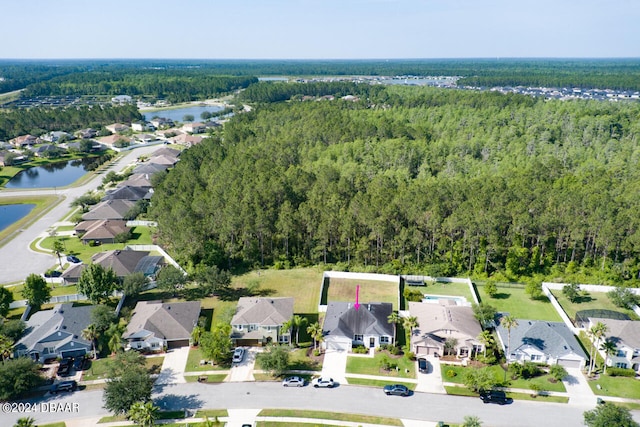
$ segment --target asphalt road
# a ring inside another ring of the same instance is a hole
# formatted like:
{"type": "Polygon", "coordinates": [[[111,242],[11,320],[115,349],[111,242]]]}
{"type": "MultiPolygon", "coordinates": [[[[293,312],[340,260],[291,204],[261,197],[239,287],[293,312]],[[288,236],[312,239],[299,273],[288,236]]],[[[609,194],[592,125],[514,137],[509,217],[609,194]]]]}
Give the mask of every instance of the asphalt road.
{"type": "MultiPolygon", "coordinates": [[[[483,421],[483,425],[495,427],[527,427],[540,426],[583,427],[582,414],[587,409],[564,404],[517,401],[510,405],[502,406],[482,403],[478,398],[450,396],[436,394],[416,393],[409,397],[385,396],[379,388],[355,386],[340,386],[334,389],[315,389],[309,386],[302,388],[284,388],[279,383],[248,382],[211,384],[187,383],[157,387],[153,397],[156,404],[164,410],[188,409],[192,414],[197,409],[290,408],[354,413],[431,421],[445,421],[461,423],[465,415],[475,415],[483,421]]],[[[91,390],[46,397],[32,402],[43,403],[48,412],[36,412],[28,414],[36,419],[37,423],[49,423],[65,420],[92,418],[109,415],[102,407],[102,390],[91,390]],[[50,403],[56,403],[61,412],[50,412],[50,403]]],[[[24,414],[3,411],[0,415],[0,426],[11,425],[24,414]]]]}
{"type": "Polygon", "coordinates": [[[102,182],[104,174],[111,170],[118,172],[136,160],[139,156],[151,153],[161,147],[160,145],[137,148],[127,152],[118,160],[110,165],[107,169],[97,173],[93,179],[78,187],[70,187],[59,189],[8,190],[0,188],[0,198],[6,197],[44,195],[58,195],[61,201],[53,208],[16,234],[10,241],[0,248],[0,284],[12,283],[23,280],[31,273],[41,274],[56,265],[57,261],[55,256],[34,252],[28,247],[33,241],[55,223],[66,217],[72,208],[70,204],[78,197],[90,190],[96,189],[102,182]]]}

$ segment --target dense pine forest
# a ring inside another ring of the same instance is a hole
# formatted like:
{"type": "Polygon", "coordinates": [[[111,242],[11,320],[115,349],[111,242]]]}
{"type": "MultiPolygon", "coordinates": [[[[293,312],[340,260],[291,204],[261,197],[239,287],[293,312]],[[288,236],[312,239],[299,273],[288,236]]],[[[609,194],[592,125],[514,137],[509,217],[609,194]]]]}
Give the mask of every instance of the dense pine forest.
{"type": "Polygon", "coordinates": [[[529,277],[635,285],[639,274],[640,236],[640,168],[640,104],[585,101],[549,101],[517,95],[424,88],[386,87],[360,93],[356,102],[339,99],[304,101],[295,96],[289,101],[262,104],[250,113],[234,116],[221,133],[188,150],[156,190],[150,213],[158,219],[161,239],[186,265],[213,264],[226,268],[274,265],[279,268],[320,263],[336,264],[339,269],[455,275],[520,280],[529,277]]]}

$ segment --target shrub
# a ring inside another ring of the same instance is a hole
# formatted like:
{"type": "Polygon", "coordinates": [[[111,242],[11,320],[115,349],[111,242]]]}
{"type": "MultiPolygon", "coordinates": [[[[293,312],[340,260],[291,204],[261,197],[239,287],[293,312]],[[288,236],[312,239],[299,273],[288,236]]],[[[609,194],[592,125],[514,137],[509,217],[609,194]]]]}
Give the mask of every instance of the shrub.
{"type": "Polygon", "coordinates": [[[549,373],[552,377],[554,379],[557,381],[560,381],[569,374],[567,373],[566,369],[563,366],[559,365],[555,364],[557,365],[554,365],[550,368],[549,373]]]}
{"type": "Polygon", "coordinates": [[[457,374],[455,370],[451,369],[450,369],[446,371],[446,376],[449,378],[454,378],[457,374]]]}
{"type": "Polygon", "coordinates": [[[607,374],[610,376],[635,377],[636,373],[633,369],[628,369],[622,368],[610,367],[608,368],[607,369],[607,374]]]}
{"type": "Polygon", "coordinates": [[[423,295],[421,291],[416,289],[405,288],[403,294],[406,300],[412,302],[418,302],[422,301],[423,295]]]}
{"type": "Polygon", "coordinates": [[[364,354],[368,353],[368,349],[366,347],[362,346],[356,346],[352,348],[352,352],[358,354],[364,354]]]}

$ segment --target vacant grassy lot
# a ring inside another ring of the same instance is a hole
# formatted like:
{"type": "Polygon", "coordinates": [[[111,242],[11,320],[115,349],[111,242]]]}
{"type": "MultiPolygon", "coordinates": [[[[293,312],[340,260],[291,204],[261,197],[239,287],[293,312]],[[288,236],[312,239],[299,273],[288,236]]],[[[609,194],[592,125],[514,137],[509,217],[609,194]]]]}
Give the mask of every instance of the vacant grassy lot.
{"type": "Polygon", "coordinates": [[[232,286],[242,292],[243,289],[248,291],[254,289],[256,293],[263,296],[280,297],[294,297],[294,312],[302,314],[307,313],[317,313],[319,301],[319,296],[323,270],[319,268],[297,268],[288,270],[258,270],[239,276],[234,277],[232,281],[232,286]]]}
{"type": "MultiPolygon", "coordinates": [[[[284,417],[324,419],[344,421],[357,423],[380,424],[396,426],[403,426],[402,422],[398,419],[367,415],[340,413],[321,411],[286,409],[264,409],[257,415],[261,417],[284,417]]],[[[287,425],[291,425],[289,422],[287,425]]]]}
{"type": "Polygon", "coordinates": [[[640,320],[633,310],[628,310],[617,307],[611,302],[606,293],[594,292],[589,293],[587,297],[582,297],[580,303],[572,303],[563,295],[561,290],[553,290],[552,293],[556,298],[570,319],[575,320],[576,312],[583,310],[602,309],[610,310],[627,314],[631,319],[640,320]]]}
{"type": "Polygon", "coordinates": [[[200,349],[196,347],[192,347],[189,351],[188,359],[185,368],[185,372],[198,372],[202,371],[225,370],[230,369],[232,365],[211,365],[210,363],[203,365],[200,364],[200,361],[205,359],[200,349]]]}
{"type": "Polygon", "coordinates": [[[350,356],[347,359],[346,374],[358,374],[382,376],[394,378],[416,378],[414,362],[403,357],[392,357],[383,352],[377,352],[373,358],[366,357],[350,356]],[[385,357],[393,365],[399,368],[387,371],[380,368],[380,363],[385,357]]]}
{"type": "MultiPolygon", "coordinates": [[[[539,385],[539,390],[565,392],[566,390],[561,381],[553,383],[549,381],[550,375],[542,375],[528,380],[522,379],[512,380],[507,373],[507,382],[506,386],[514,388],[530,389],[533,384],[539,385]]],[[[462,384],[464,380],[466,372],[475,368],[455,365],[448,365],[442,364],[441,369],[443,381],[462,384]],[[456,375],[452,377],[447,374],[452,370],[456,375]]],[[[488,368],[493,373],[496,384],[503,384],[504,378],[504,371],[499,365],[493,365],[488,368]]]]}
{"type": "Polygon", "coordinates": [[[491,298],[484,291],[484,286],[476,284],[480,301],[495,307],[500,312],[507,312],[518,319],[562,321],[559,315],[553,307],[549,300],[545,297],[539,300],[533,300],[524,292],[524,287],[509,286],[498,285],[498,292],[495,297],[491,298]]]}
{"type": "Polygon", "coordinates": [[[151,231],[150,227],[138,226],[132,228],[132,238],[126,243],[103,244],[98,246],[92,246],[83,244],[79,237],[75,236],[60,236],[48,237],[42,240],[40,244],[43,248],[51,250],[55,240],[60,240],[64,246],[64,250],[66,254],[72,254],[76,256],[86,263],[90,263],[91,256],[97,253],[117,249],[123,249],[126,245],[147,244],[152,244],[151,231]]]}
{"type": "Polygon", "coordinates": [[[393,304],[394,311],[398,309],[398,298],[399,288],[397,283],[379,281],[340,279],[331,278],[329,284],[327,296],[328,301],[332,301],[355,302],[356,296],[356,287],[360,285],[359,297],[359,301],[364,303],[369,302],[388,302],[393,304]]]}
{"type": "MultiPolygon", "coordinates": [[[[115,359],[111,358],[102,358],[104,359],[91,360],[89,364],[89,368],[85,371],[82,377],[82,381],[87,381],[106,378],[108,373],[108,364],[115,359]]],[[[154,356],[152,357],[146,357],[145,362],[146,366],[151,373],[159,373],[165,356],[154,356]]]]}
{"type": "Polygon", "coordinates": [[[600,375],[599,380],[589,381],[589,384],[595,394],[603,396],[610,396],[636,399],[640,399],[640,382],[634,378],[622,377],[613,377],[606,375],[600,375]],[[598,384],[601,388],[597,388],[598,384]]]}

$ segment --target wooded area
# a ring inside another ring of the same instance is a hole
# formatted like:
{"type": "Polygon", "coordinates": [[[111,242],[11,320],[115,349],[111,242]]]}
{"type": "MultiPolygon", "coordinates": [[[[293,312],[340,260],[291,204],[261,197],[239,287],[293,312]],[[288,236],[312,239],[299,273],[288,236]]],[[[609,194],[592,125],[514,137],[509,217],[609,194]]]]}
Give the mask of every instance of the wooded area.
{"type": "Polygon", "coordinates": [[[446,275],[469,274],[516,280],[531,276],[573,281],[588,276],[591,282],[637,284],[640,237],[638,216],[640,104],[585,101],[548,101],[524,96],[427,88],[383,87],[370,92],[358,102],[340,100],[265,104],[250,113],[234,116],[222,133],[186,151],[177,166],[156,189],[150,211],[158,219],[162,240],[186,265],[215,264],[224,268],[274,264],[279,267],[320,263],[339,263],[339,268],[446,275]]]}

